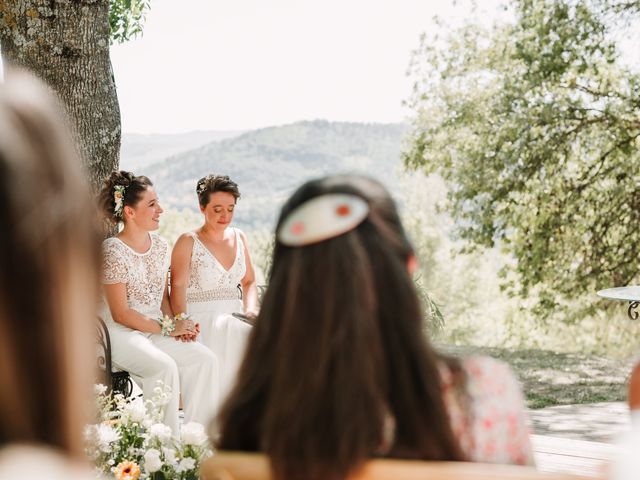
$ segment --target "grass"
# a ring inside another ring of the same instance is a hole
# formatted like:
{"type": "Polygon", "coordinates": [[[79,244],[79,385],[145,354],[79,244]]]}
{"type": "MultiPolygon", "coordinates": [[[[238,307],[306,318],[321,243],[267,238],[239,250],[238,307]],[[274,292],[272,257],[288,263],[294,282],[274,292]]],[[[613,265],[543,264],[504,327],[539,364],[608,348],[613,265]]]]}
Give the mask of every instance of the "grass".
{"type": "Polygon", "coordinates": [[[473,355],[487,355],[504,361],[512,367],[522,384],[528,408],[542,408],[550,406],[626,400],[626,384],[634,359],[618,360],[573,353],[558,353],[550,351],[528,349],[524,350],[466,346],[437,345],[441,351],[458,356],[473,355]]]}

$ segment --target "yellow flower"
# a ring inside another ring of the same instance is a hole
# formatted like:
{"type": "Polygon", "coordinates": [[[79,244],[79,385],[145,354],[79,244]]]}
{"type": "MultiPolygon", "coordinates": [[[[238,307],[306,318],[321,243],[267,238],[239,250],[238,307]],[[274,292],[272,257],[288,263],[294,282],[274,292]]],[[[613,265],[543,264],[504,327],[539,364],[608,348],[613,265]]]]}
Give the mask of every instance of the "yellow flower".
{"type": "Polygon", "coordinates": [[[139,466],[135,462],[127,461],[123,461],[115,468],[114,472],[116,480],[136,480],[139,478],[141,471],[139,466]]]}

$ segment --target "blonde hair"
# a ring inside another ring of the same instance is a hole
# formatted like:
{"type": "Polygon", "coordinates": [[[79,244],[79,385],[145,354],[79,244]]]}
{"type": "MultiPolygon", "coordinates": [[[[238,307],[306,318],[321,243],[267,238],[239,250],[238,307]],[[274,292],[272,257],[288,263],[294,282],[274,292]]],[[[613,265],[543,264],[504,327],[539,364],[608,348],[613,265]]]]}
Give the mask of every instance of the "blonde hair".
{"type": "Polygon", "coordinates": [[[95,212],[79,160],[71,144],[57,105],[41,83],[25,72],[9,74],[5,85],[0,85],[0,223],[5,233],[0,236],[0,395],[0,446],[16,442],[48,444],[79,458],[82,454],[82,426],[89,418],[92,372],[88,367],[95,357],[93,320],[98,292],[99,239],[94,224],[95,212]]]}

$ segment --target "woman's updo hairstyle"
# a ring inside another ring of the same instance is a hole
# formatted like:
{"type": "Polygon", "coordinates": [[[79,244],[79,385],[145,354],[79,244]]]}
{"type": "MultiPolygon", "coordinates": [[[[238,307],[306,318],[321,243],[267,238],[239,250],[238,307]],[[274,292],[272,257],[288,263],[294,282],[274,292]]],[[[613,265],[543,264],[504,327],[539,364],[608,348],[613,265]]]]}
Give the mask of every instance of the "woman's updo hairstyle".
{"type": "Polygon", "coordinates": [[[153,186],[152,182],[145,176],[135,176],[133,173],[125,171],[114,171],[105,181],[100,194],[99,201],[105,216],[108,221],[113,224],[123,221],[124,207],[129,206],[134,207],[141,199],[143,194],[149,186],[153,186]]]}
{"type": "Polygon", "coordinates": [[[231,180],[227,175],[208,175],[198,180],[196,187],[196,192],[198,196],[199,203],[201,207],[206,207],[210,200],[210,194],[218,192],[223,192],[230,193],[237,202],[241,195],[237,184],[231,180]]]}

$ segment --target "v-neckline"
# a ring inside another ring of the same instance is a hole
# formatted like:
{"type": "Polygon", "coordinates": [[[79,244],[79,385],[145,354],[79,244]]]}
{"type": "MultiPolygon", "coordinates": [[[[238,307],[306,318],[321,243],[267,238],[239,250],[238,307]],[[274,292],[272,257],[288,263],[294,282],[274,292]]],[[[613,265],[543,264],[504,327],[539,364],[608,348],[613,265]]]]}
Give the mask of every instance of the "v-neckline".
{"type": "Polygon", "coordinates": [[[238,237],[234,229],[235,246],[234,251],[235,249],[233,261],[228,269],[224,267],[224,266],[211,250],[208,247],[199,237],[198,233],[194,231],[194,236],[195,238],[209,255],[212,257],[215,262],[225,273],[229,273],[236,263],[238,255],[238,251],[239,245],[238,237]]]}

